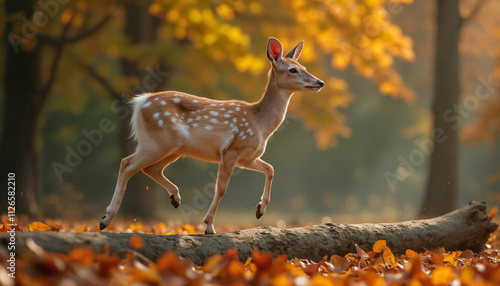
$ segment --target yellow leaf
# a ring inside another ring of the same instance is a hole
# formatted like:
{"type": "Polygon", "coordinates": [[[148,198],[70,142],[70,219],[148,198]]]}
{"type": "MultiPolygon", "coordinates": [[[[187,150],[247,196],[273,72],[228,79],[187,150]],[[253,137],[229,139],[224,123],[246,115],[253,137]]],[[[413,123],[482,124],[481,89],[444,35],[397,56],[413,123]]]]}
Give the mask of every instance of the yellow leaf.
{"type": "Polygon", "coordinates": [[[32,231],[44,231],[51,230],[51,227],[43,223],[39,222],[34,222],[29,225],[29,230],[32,231]]]}

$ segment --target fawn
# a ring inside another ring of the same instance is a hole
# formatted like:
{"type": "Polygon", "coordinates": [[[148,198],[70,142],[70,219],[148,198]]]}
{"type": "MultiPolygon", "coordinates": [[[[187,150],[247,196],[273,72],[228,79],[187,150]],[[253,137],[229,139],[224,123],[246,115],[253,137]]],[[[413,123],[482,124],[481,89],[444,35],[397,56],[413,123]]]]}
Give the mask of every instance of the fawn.
{"type": "Polygon", "coordinates": [[[272,166],[260,159],[265,150],[268,139],[284,120],[290,98],[295,91],[313,90],[318,91],[323,87],[324,82],[307,72],[305,67],[297,62],[304,44],[304,40],[283,57],[282,44],[276,38],[270,38],[267,47],[267,56],[272,65],[266,89],[262,97],[258,102],[252,103],[237,100],[219,101],[174,91],[170,91],[141,95],[132,99],[133,113],[131,121],[132,135],[138,143],[136,152],[121,161],[117,183],[111,202],[100,222],[100,230],[106,228],[116,214],[123,198],[127,182],[132,175],[141,170],[164,188],[170,195],[171,204],[176,208],[180,205],[181,199],[178,188],[163,175],[163,170],[170,164],[182,156],[189,156],[205,161],[219,164],[216,185],[216,191],[208,211],[203,221],[207,226],[205,233],[214,235],[214,218],[219,203],[225,192],[235,166],[264,173],[266,177],[264,191],[260,201],[256,207],[256,216],[258,220],[265,212],[270,200],[271,187],[274,171],[272,166]]]}

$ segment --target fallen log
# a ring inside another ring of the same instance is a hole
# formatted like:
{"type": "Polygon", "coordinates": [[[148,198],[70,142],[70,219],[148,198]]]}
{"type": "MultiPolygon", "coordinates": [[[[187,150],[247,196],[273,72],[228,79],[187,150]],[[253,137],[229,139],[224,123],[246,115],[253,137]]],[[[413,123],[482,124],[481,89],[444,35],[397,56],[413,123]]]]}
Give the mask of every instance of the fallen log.
{"type": "MultiPolygon", "coordinates": [[[[286,254],[291,257],[320,261],[324,256],[338,255],[342,256],[350,252],[354,253],[356,244],[363,249],[370,250],[377,240],[386,240],[389,248],[396,254],[403,254],[408,248],[418,252],[443,246],[447,250],[471,250],[475,252],[481,251],[490,234],[499,227],[489,219],[486,213],[486,203],[471,202],[470,205],[436,218],[393,223],[365,224],[346,224],[324,223],[311,226],[283,229],[272,227],[260,227],[210,235],[205,234],[187,235],[159,235],[139,234],[146,246],[136,251],[153,261],[167,251],[175,251],[182,257],[189,259],[200,265],[209,257],[218,253],[225,253],[227,249],[238,249],[239,257],[243,262],[250,256],[253,249],[272,253],[275,255],[286,254]]],[[[27,240],[31,239],[42,248],[50,252],[67,253],[74,248],[84,246],[91,246],[98,252],[102,252],[105,246],[109,244],[111,253],[130,248],[129,243],[132,233],[89,232],[75,233],[40,232],[19,232],[15,234],[16,249],[21,250],[25,248],[27,240]]],[[[1,247],[7,247],[10,239],[9,234],[0,234],[0,243],[1,247]]]]}

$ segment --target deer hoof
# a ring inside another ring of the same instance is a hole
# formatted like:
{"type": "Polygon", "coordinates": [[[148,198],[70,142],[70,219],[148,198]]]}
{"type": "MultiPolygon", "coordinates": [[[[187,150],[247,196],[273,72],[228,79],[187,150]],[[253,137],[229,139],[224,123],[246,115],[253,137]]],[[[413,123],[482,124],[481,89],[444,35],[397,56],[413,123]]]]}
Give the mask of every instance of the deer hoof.
{"type": "Polygon", "coordinates": [[[178,208],[180,204],[180,203],[176,201],[173,194],[171,196],[170,194],[170,198],[169,196],[171,204],[175,207],[173,208],[178,208]]]}
{"type": "Polygon", "coordinates": [[[260,204],[258,204],[255,209],[256,209],[256,218],[259,219],[262,217],[263,213],[262,214],[260,210],[261,208],[260,204]]]}
{"type": "Polygon", "coordinates": [[[99,223],[100,230],[106,229],[105,228],[109,225],[103,222],[103,221],[106,217],[106,215],[105,215],[101,218],[100,225],[99,223]]]}

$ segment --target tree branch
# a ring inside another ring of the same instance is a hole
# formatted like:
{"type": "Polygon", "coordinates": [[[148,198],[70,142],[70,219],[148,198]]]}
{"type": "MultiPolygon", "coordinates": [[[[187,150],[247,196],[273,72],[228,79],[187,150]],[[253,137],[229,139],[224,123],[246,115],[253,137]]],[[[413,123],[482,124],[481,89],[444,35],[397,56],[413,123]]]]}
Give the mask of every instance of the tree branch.
{"type": "Polygon", "coordinates": [[[120,102],[124,100],[120,92],[117,91],[106,78],[101,75],[93,68],[89,65],[87,65],[84,63],[80,61],[79,64],[84,70],[102,86],[113,98],[120,101],[120,102]]]}
{"type": "Polygon", "coordinates": [[[486,1],[487,0],[478,0],[476,4],[472,10],[466,18],[462,17],[461,18],[460,22],[460,26],[462,26],[470,22],[470,20],[474,18],[486,1]]]}
{"type": "MultiPolygon", "coordinates": [[[[386,240],[389,247],[396,254],[403,254],[408,249],[420,252],[441,247],[447,250],[469,250],[480,252],[491,233],[497,229],[498,225],[492,222],[486,214],[486,204],[473,202],[468,206],[433,219],[392,223],[368,224],[341,224],[325,223],[311,226],[286,229],[280,229],[272,227],[259,227],[251,229],[234,231],[212,235],[161,235],[139,234],[146,246],[136,251],[154,261],[166,251],[175,251],[181,256],[201,265],[213,254],[225,253],[227,249],[238,249],[239,258],[243,261],[250,257],[253,249],[272,253],[276,256],[284,253],[291,257],[319,261],[325,256],[338,255],[343,256],[348,253],[356,253],[355,245],[369,251],[377,240],[386,240]]],[[[76,247],[91,246],[98,252],[102,252],[106,245],[110,246],[109,251],[114,252],[129,248],[130,237],[135,233],[113,233],[107,232],[61,233],[46,231],[44,232],[16,232],[16,249],[25,249],[26,242],[31,239],[45,250],[58,253],[67,253],[76,247]]],[[[0,234],[0,246],[7,247],[10,241],[10,234],[0,234]]]]}
{"type": "Polygon", "coordinates": [[[57,45],[55,45],[56,50],[53,61],[50,66],[49,73],[50,71],[49,77],[47,81],[43,86],[40,95],[41,104],[43,105],[43,103],[47,98],[51,88],[55,81],[58,66],[62,56],[63,50],[65,45],[65,41],[68,34],[70,28],[74,19],[74,13],[69,20],[65,25],[58,40],[57,45]]]}
{"type": "MultiPolygon", "coordinates": [[[[65,39],[64,43],[67,44],[75,43],[86,38],[90,36],[101,29],[102,27],[106,25],[109,20],[111,19],[113,14],[115,10],[115,7],[109,14],[96,24],[92,27],[86,30],[81,31],[77,34],[72,36],[65,39]]],[[[55,46],[59,43],[60,39],[56,39],[52,37],[45,35],[39,35],[39,39],[41,43],[41,44],[45,44],[55,46]]]]}

